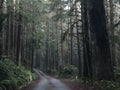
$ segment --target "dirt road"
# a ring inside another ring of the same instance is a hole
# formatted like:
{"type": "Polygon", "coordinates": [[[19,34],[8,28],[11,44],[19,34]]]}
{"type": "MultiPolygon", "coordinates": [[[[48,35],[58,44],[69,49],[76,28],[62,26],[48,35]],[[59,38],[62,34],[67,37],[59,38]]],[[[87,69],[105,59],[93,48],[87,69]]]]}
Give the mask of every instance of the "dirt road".
{"type": "Polygon", "coordinates": [[[36,69],[33,70],[38,74],[41,79],[36,83],[37,84],[33,86],[35,87],[31,89],[29,87],[29,90],[71,90],[69,88],[60,81],[51,77],[50,77],[46,75],[41,71],[36,69]]]}

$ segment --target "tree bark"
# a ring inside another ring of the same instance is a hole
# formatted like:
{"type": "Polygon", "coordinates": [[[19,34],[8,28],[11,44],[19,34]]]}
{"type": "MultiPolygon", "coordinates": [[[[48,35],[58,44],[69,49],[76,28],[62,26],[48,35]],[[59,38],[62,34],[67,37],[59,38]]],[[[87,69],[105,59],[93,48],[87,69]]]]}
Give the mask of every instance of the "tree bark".
{"type": "Polygon", "coordinates": [[[113,39],[115,36],[114,23],[114,15],[113,10],[114,12],[114,7],[113,0],[109,0],[110,8],[110,30],[111,34],[110,32],[112,40],[111,43],[111,57],[114,67],[116,62],[115,53],[115,48],[116,50],[115,45],[115,43],[113,39]]]}
{"type": "Polygon", "coordinates": [[[21,51],[20,49],[21,45],[21,37],[22,25],[22,17],[20,13],[17,15],[19,15],[18,18],[19,23],[18,26],[17,36],[17,40],[16,53],[16,61],[17,65],[20,65],[21,63],[20,54],[21,54],[20,50],[21,51]]]}
{"type": "Polygon", "coordinates": [[[113,79],[113,67],[111,61],[110,47],[108,35],[106,27],[106,19],[105,15],[104,0],[92,0],[92,2],[89,0],[89,6],[90,4],[89,8],[90,6],[89,10],[90,24],[90,30],[94,32],[95,32],[97,52],[96,70],[96,73],[97,79],[101,80],[105,79],[103,80],[109,80],[113,79]]]}
{"type": "Polygon", "coordinates": [[[2,8],[3,10],[3,4],[4,0],[1,0],[0,3],[0,57],[1,59],[2,51],[2,20],[3,22],[2,18],[3,14],[2,8]]]}

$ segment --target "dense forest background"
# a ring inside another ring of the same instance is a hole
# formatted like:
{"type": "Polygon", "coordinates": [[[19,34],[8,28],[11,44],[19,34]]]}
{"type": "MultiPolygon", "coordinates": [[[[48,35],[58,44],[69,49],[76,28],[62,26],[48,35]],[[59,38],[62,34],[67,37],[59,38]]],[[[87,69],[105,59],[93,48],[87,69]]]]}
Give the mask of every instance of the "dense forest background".
{"type": "MultiPolygon", "coordinates": [[[[76,78],[85,82],[89,81],[93,82],[97,80],[114,80],[120,78],[120,34],[120,0],[0,0],[0,60],[1,65],[4,63],[7,65],[9,61],[14,62],[15,67],[19,67],[23,66],[26,68],[22,68],[22,71],[26,69],[33,71],[34,68],[38,68],[41,70],[50,74],[57,74],[61,77],[65,77],[67,78],[72,76],[72,78],[76,78]]],[[[0,79],[2,82],[2,76],[6,75],[2,66],[0,66],[0,79]]],[[[35,77],[34,75],[31,76],[35,77]]]]}

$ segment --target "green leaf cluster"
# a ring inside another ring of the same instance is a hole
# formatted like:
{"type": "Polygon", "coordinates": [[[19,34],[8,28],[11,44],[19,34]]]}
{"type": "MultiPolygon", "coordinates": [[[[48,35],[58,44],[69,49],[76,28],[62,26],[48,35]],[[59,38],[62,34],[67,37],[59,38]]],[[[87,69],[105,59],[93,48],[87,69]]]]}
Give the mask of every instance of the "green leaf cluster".
{"type": "Polygon", "coordinates": [[[100,81],[95,83],[95,86],[97,86],[98,90],[120,90],[120,83],[115,81],[108,81],[102,80],[100,81]]]}
{"type": "Polygon", "coordinates": [[[78,76],[78,71],[77,67],[76,67],[73,65],[68,65],[64,66],[61,68],[59,76],[63,78],[72,78],[72,79],[76,78],[77,74],[78,76]]]}
{"type": "Polygon", "coordinates": [[[0,90],[18,90],[18,89],[23,87],[28,84],[34,79],[35,79],[35,75],[29,71],[24,68],[25,67],[20,66],[16,66],[11,60],[7,59],[2,59],[4,60],[0,60],[0,90]]]}

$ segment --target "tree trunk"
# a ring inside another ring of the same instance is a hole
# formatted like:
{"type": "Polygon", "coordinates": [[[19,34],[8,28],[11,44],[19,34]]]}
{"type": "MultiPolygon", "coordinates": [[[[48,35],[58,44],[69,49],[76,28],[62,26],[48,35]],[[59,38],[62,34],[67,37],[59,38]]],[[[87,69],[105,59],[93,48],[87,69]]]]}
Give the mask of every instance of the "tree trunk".
{"type": "MultiPolygon", "coordinates": [[[[61,42],[61,62],[63,66],[63,43],[61,42]]],[[[60,23],[61,23],[61,39],[62,39],[63,36],[62,36],[63,35],[63,25],[62,25],[62,19],[60,20],[60,23]]],[[[62,40],[61,40],[62,41],[62,40]]]]}
{"type": "Polygon", "coordinates": [[[109,0],[110,8],[110,30],[111,34],[110,32],[112,40],[111,43],[111,58],[114,66],[116,61],[115,56],[115,51],[116,47],[115,49],[115,43],[113,39],[115,36],[114,24],[113,20],[114,22],[114,12],[113,14],[114,10],[114,7],[113,0],[109,0]]]}
{"type": "Polygon", "coordinates": [[[70,15],[70,63],[72,66],[73,62],[73,32],[72,19],[70,15]]]}
{"type": "Polygon", "coordinates": [[[17,65],[20,65],[21,64],[20,55],[21,51],[20,53],[21,41],[21,36],[22,24],[22,18],[21,14],[19,14],[18,19],[19,23],[18,26],[17,37],[17,41],[16,54],[16,61],[17,65]]]}
{"type": "Polygon", "coordinates": [[[3,14],[3,10],[2,12],[3,8],[3,4],[4,0],[1,0],[0,3],[0,57],[1,59],[2,51],[2,25],[3,19],[2,21],[3,14]]]}
{"type": "Polygon", "coordinates": [[[109,40],[107,31],[106,26],[105,8],[104,7],[104,0],[93,0],[92,2],[89,0],[89,6],[90,4],[89,8],[90,6],[89,10],[90,24],[90,30],[94,32],[95,32],[96,38],[97,55],[96,68],[96,73],[97,79],[101,80],[105,79],[103,80],[109,80],[113,79],[113,69],[111,61],[110,48],[109,40]]]}
{"type": "Polygon", "coordinates": [[[90,35],[89,31],[88,16],[88,0],[86,1],[82,0],[81,2],[82,6],[81,8],[82,14],[82,24],[83,38],[83,75],[85,82],[87,78],[88,80],[88,77],[91,81],[92,79],[92,72],[93,74],[92,69],[92,61],[90,47],[90,36],[88,35],[90,35]]]}
{"type": "Polygon", "coordinates": [[[81,70],[82,72],[81,68],[82,70],[81,65],[81,51],[80,46],[81,48],[80,43],[80,32],[79,34],[80,30],[80,29],[78,17],[79,15],[78,14],[77,3],[75,3],[75,12],[76,22],[77,36],[77,47],[78,51],[77,49],[78,57],[78,68],[79,72],[78,73],[78,77],[81,78],[81,74],[82,73],[81,70]]]}

